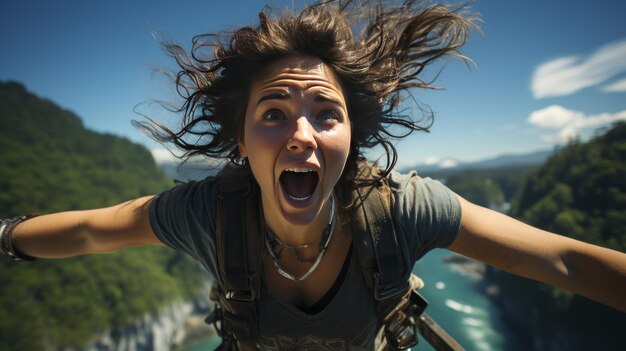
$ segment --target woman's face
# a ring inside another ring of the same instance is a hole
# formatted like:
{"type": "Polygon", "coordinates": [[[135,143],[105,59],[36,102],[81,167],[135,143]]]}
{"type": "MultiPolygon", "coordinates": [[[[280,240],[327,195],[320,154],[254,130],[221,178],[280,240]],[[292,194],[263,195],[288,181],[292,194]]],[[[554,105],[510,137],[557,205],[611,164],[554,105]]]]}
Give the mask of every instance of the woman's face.
{"type": "Polygon", "coordinates": [[[306,56],[290,56],[279,60],[270,65],[251,86],[244,124],[244,134],[239,142],[240,154],[248,158],[253,173],[261,188],[263,207],[266,217],[276,215],[291,224],[304,225],[312,223],[326,206],[334,187],[341,175],[350,150],[351,131],[345,98],[340,85],[332,71],[319,59],[306,56]]]}

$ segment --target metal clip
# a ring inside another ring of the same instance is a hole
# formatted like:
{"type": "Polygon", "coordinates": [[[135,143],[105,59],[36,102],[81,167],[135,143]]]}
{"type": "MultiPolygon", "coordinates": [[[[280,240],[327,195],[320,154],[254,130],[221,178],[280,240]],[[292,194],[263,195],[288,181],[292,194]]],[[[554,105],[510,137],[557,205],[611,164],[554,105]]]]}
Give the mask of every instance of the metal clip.
{"type": "Polygon", "coordinates": [[[223,323],[223,312],[221,307],[219,303],[216,303],[213,310],[211,312],[205,319],[205,323],[210,325],[211,324],[213,325],[219,336],[223,336],[221,327],[223,323]]]}
{"type": "Polygon", "coordinates": [[[416,290],[418,289],[413,289],[409,296],[410,315],[417,318],[424,312],[428,305],[428,301],[416,290]]]}
{"type": "Polygon", "coordinates": [[[392,350],[403,350],[410,349],[418,344],[419,340],[418,336],[418,332],[415,321],[411,318],[408,318],[405,326],[399,331],[395,333],[391,333],[388,329],[385,329],[385,334],[387,342],[392,350]]]}
{"type": "Polygon", "coordinates": [[[226,299],[244,302],[252,302],[253,300],[253,295],[251,291],[245,291],[227,290],[225,295],[226,299]]]}

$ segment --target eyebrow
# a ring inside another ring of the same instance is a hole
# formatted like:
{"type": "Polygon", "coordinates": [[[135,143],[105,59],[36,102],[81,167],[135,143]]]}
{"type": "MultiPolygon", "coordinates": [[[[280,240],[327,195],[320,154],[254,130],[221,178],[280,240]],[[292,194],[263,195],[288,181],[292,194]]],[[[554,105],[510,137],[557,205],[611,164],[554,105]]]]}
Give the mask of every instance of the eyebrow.
{"type": "Polygon", "coordinates": [[[275,93],[271,93],[263,96],[258,100],[257,105],[257,106],[262,103],[261,102],[274,99],[279,100],[287,100],[291,97],[289,93],[281,92],[277,92],[275,93]]]}
{"type": "Polygon", "coordinates": [[[341,107],[344,105],[338,100],[334,98],[330,97],[326,95],[320,94],[319,93],[315,95],[314,100],[316,102],[327,102],[335,104],[341,107]]]}
{"type": "MultiPolygon", "coordinates": [[[[289,93],[283,92],[277,92],[275,93],[271,93],[263,96],[257,101],[257,106],[264,101],[271,100],[288,100],[292,97],[289,93]]],[[[314,101],[317,102],[327,102],[335,104],[341,107],[343,104],[338,100],[329,96],[317,93],[319,94],[315,94],[314,101]]]]}

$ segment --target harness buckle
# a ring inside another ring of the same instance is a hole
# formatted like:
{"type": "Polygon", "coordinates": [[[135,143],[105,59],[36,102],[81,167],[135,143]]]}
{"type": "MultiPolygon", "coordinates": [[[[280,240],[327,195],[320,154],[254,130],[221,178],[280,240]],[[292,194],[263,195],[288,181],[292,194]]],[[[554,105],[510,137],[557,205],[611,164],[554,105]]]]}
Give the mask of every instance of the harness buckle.
{"type": "Polygon", "coordinates": [[[239,291],[235,290],[230,290],[230,289],[226,291],[225,295],[226,299],[231,300],[233,300],[243,302],[251,302],[255,299],[254,298],[252,291],[248,290],[239,291]]]}
{"type": "Polygon", "coordinates": [[[373,290],[376,301],[380,301],[385,300],[406,294],[407,290],[407,286],[402,284],[398,284],[395,282],[393,282],[397,284],[390,284],[390,287],[381,287],[380,280],[380,275],[378,272],[374,272],[374,288],[373,290]]]}

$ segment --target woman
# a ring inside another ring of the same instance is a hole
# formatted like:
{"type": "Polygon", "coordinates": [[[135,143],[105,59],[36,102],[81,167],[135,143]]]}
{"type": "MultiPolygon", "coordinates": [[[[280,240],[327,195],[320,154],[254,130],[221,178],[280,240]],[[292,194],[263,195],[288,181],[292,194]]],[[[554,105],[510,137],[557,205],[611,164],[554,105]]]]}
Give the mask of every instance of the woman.
{"type": "MultiPolygon", "coordinates": [[[[364,191],[382,183],[390,195],[389,207],[403,258],[411,265],[433,247],[445,247],[512,273],[564,288],[626,312],[626,255],[537,229],[495,212],[469,203],[436,181],[391,172],[397,155],[387,137],[396,135],[399,127],[409,132],[429,129],[416,121],[397,112],[401,98],[411,88],[433,88],[419,76],[427,65],[444,55],[461,56],[456,50],[463,44],[474,21],[458,10],[406,1],[402,6],[376,6],[379,2],[339,3],[330,1],[310,6],[297,16],[284,13],[272,18],[261,12],[258,28],[241,28],[223,41],[221,36],[197,36],[191,56],[175,45],[166,46],[182,68],[175,81],[184,98],[182,128],[174,132],[162,126],[149,130],[160,140],[173,142],[190,156],[197,154],[229,158],[237,175],[250,174],[258,191],[259,221],[246,221],[245,226],[257,229],[262,283],[255,310],[253,346],[268,349],[312,346],[329,349],[373,349],[378,346],[377,335],[386,321],[378,315],[375,295],[366,283],[353,252],[358,216],[355,209],[367,201],[364,191]],[[382,145],[389,159],[381,172],[362,163],[364,149],[382,145]]],[[[217,277],[224,296],[223,262],[234,258],[222,258],[216,234],[222,226],[236,225],[218,218],[220,185],[235,173],[181,185],[157,196],[144,197],[108,208],[55,214],[5,221],[1,231],[3,254],[20,258],[59,258],[112,251],[140,245],[166,245],[189,253],[217,277]]],[[[248,346],[238,334],[239,347],[248,346]]]]}

